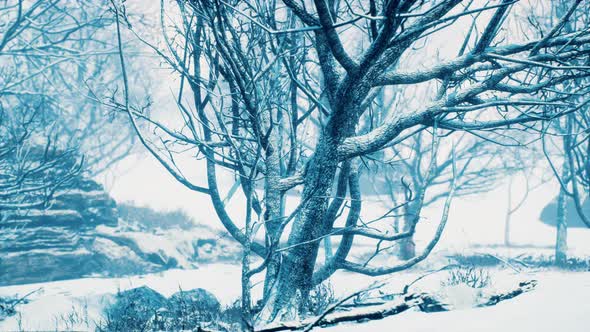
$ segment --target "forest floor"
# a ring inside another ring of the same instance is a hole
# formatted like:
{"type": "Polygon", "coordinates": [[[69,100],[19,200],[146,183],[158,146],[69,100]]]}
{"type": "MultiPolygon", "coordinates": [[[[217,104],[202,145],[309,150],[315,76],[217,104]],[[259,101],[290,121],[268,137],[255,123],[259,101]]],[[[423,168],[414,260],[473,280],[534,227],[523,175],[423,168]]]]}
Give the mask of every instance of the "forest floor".
{"type": "MultiPolygon", "coordinates": [[[[419,267],[390,276],[380,294],[401,292],[405,286],[422,276],[427,276],[412,284],[410,291],[432,294],[450,307],[452,311],[427,313],[412,309],[384,319],[366,322],[343,323],[325,328],[316,328],[328,332],[355,331],[385,331],[394,329],[406,332],[419,331],[571,331],[587,331],[590,323],[590,272],[562,270],[549,267],[525,267],[509,263],[477,268],[482,284],[474,288],[457,281],[449,269],[430,274],[440,268],[442,257],[448,257],[448,253],[437,253],[419,267]],[[521,281],[537,280],[537,287],[531,291],[489,307],[474,308],[478,300],[488,295],[505,291],[515,287],[521,281]]],[[[170,270],[160,273],[120,278],[88,278],[33,284],[0,287],[0,297],[29,295],[26,302],[17,306],[18,313],[0,322],[0,331],[39,331],[43,330],[82,331],[92,330],[101,319],[104,307],[112,302],[117,292],[146,285],[167,297],[180,290],[203,288],[213,293],[223,305],[229,305],[240,296],[240,267],[236,265],[215,263],[190,270],[170,270]]],[[[337,273],[330,281],[335,290],[335,298],[341,297],[368,286],[375,281],[371,278],[345,273],[337,273]]],[[[499,248],[494,248],[494,256],[498,255],[499,248]]],[[[253,291],[255,296],[260,287],[256,286],[253,291]]],[[[479,253],[484,248],[476,248],[479,253]]]]}
{"type": "MultiPolygon", "coordinates": [[[[470,305],[473,293],[459,287],[452,289],[439,288],[439,292],[445,292],[448,299],[456,301],[455,308],[450,311],[426,313],[415,308],[397,315],[378,320],[364,322],[346,323],[326,328],[325,332],[364,331],[392,331],[397,330],[407,332],[443,331],[464,332],[504,331],[525,332],[563,331],[574,332],[586,332],[590,323],[590,272],[569,272],[554,270],[545,270],[541,271],[529,271],[517,274],[507,271],[501,271],[495,275],[506,274],[511,274],[511,278],[504,279],[503,281],[518,279],[537,280],[537,285],[534,290],[527,292],[512,299],[501,302],[493,306],[477,308],[470,305]]],[[[502,288],[495,285],[498,290],[502,288]]]]}

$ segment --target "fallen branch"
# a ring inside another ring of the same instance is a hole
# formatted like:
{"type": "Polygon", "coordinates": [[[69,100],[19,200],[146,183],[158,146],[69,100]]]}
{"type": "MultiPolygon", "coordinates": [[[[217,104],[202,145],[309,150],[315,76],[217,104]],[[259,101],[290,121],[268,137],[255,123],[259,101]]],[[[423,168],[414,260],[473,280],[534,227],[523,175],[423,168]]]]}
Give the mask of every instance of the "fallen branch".
{"type": "Polygon", "coordinates": [[[341,311],[322,315],[325,317],[316,317],[298,322],[284,322],[268,325],[255,332],[271,332],[306,329],[306,331],[315,326],[331,325],[344,322],[352,322],[362,320],[376,320],[401,313],[413,307],[416,307],[430,302],[432,298],[425,294],[411,294],[402,298],[383,304],[347,311],[341,311]]]}
{"type": "MultiPolygon", "coordinates": [[[[445,305],[426,293],[414,293],[398,297],[394,300],[384,303],[369,305],[342,310],[343,304],[355,296],[368,290],[366,289],[346,297],[329,307],[322,315],[301,321],[273,323],[255,331],[258,332],[267,332],[290,331],[301,330],[306,332],[317,326],[333,325],[344,322],[354,322],[364,320],[376,320],[399,314],[413,307],[417,307],[424,312],[432,312],[447,311],[448,309],[445,305]],[[342,311],[332,312],[339,307],[342,311]]],[[[502,301],[508,300],[530,291],[534,289],[537,284],[537,280],[530,280],[519,283],[518,287],[505,293],[496,294],[491,296],[484,302],[476,307],[483,307],[492,306],[502,301]]]]}
{"type": "Polygon", "coordinates": [[[493,295],[485,302],[479,305],[478,307],[484,307],[496,305],[499,302],[511,299],[524,293],[533,290],[537,284],[537,280],[530,280],[528,281],[520,282],[518,287],[506,293],[504,293],[493,295]]]}
{"type": "Polygon", "coordinates": [[[28,303],[27,298],[36,293],[42,291],[42,286],[32,291],[21,297],[5,299],[0,298],[0,321],[7,317],[11,316],[16,314],[16,306],[22,303],[28,303]]]}

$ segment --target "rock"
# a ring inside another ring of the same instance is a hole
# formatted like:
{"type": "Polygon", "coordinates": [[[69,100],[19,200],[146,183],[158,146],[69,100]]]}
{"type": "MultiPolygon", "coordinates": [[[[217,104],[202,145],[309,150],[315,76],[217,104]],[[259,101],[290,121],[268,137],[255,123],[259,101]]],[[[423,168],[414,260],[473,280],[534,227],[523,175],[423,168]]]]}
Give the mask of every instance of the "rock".
{"type": "Polygon", "coordinates": [[[105,323],[100,330],[117,331],[128,331],[151,330],[150,328],[153,324],[154,318],[159,310],[166,304],[166,298],[162,295],[154,290],[146,286],[132,289],[118,293],[114,301],[105,311],[105,323]]]}
{"type": "Polygon", "coordinates": [[[118,293],[116,297],[118,303],[123,304],[132,304],[138,306],[143,306],[158,309],[164,306],[167,302],[166,298],[158,292],[147,286],[140,286],[142,287],[134,288],[129,290],[123,291],[118,293]]]}
{"type": "MultiPolygon", "coordinates": [[[[151,233],[158,221],[184,227],[182,231],[194,224],[189,217],[180,212],[156,212],[149,208],[138,208],[123,204],[121,210],[128,220],[119,227],[119,210],[117,204],[99,183],[78,174],[62,184],[50,197],[49,204],[36,208],[22,209],[16,208],[0,210],[0,286],[27,283],[43,282],[92,276],[117,276],[155,272],[173,268],[195,268],[195,262],[207,262],[223,260],[236,260],[240,253],[239,246],[232,239],[220,237],[218,233],[209,230],[196,234],[204,237],[195,241],[191,234],[181,244],[171,230],[159,230],[156,235],[151,233]],[[144,229],[124,230],[129,221],[141,224],[144,229]]],[[[41,176],[37,176],[36,181],[45,181],[41,176]]]]}
{"type": "Polygon", "coordinates": [[[221,307],[219,302],[215,296],[209,292],[200,288],[187,291],[181,291],[174,294],[169,298],[165,312],[162,312],[162,317],[169,329],[174,330],[196,329],[204,323],[214,321],[219,319],[220,311],[221,307]]]}
{"type": "Polygon", "coordinates": [[[218,313],[221,307],[220,303],[214,295],[206,290],[201,288],[185,291],[179,291],[171,296],[168,301],[168,308],[171,310],[176,310],[183,306],[197,309],[202,312],[209,312],[218,313]]]}
{"type": "Polygon", "coordinates": [[[96,226],[118,226],[118,216],[116,203],[104,190],[101,185],[82,176],[78,176],[56,192],[47,208],[43,208],[24,210],[0,211],[0,256],[2,260],[0,267],[0,285],[53,281],[99,274],[104,275],[119,275],[157,271],[165,268],[164,264],[159,264],[149,261],[129,247],[101,237],[96,231],[96,226]]]}
{"type": "Polygon", "coordinates": [[[106,320],[101,329],[109,331],[134,331],[138,330],[177,331],[199,330],[200,327],[219,318],[220,305],[215,296],[201,288],[176,293],[168,299],[149,287],[144,286],[118,293],[114,298],[114,302],[105,310],[106,320]]]}
{"type": "Polygon", "coordinates": [[[193,259],[200,262],[225,261],[234,261],[238,260],[241,254],[241,248],[237,247],[235,241],[226,237],[220,237],[219,236],[212,238],[203,238],[194,240],[192,244],[194,255],[193,259]]]}

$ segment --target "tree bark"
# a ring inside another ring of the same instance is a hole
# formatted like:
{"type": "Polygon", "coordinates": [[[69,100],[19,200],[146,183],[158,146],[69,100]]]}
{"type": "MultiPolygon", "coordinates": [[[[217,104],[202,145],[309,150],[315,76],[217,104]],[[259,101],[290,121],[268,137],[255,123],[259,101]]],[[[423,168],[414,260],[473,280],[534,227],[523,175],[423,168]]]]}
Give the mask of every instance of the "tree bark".
{"type": "MultiPolygon", "coordinates": [[[[418,221],[417,214],[419,214],[419,207],[415,206],[420,202],[411,202],[406,207],[403,219],[403,232],[409,232],[415,227],[415,223],[418,221]]],[[[400,240],[399,243],[399,251],[398,255],[399,259],[404,260],[410,260],[416,256],[416,251],[414,239],[414,234],[400,240]]],[[[419,192],[418,195],[422,195],[419,192]]]]}
{"type": "MultiPolygon", "coordinates": [[[[556,233],[555,256],[555,264],[559,266],[564,266],[567,262],[567,215],[566,200],[567,196],[563,188],[560,188],[557,205],[557,218],[556,233]]],[[[565,179],[566,174],[565,167],[565,162],[563,174],[565,179]]]]}
{"type": "MultiPolygon", "coordinates": [[[[283,219],[284,204],[283,193],[278,188],[279,182],[281,178],[280,157],[277,147],[279,142],[279,134],[277,129],[271,131],[268,145],[265,150],[265,164],[267,172],[264,186],[265,190],[264,197],[265,203],[264,218],[267,236],[267,249],[272,250],[273,246],[279,243],[281,234],[281,226],[283,219]]],[[[280,264],[280,254],[272,253],[269,258],[269,261],[267,266],[264,287],[264,299],[268,296],[270,289],[275,282],[279,272],[280,264]]],[[[270,129],[272,119],[267,119],[267,125],[270,129]]]]}
{"type": "Polygon", "coordinates": [[[507,198],[508,200],[508,205],[506,214],[505,219],[504,240],[504,245],[507,247],[511,246],[510,231],[512,212],[513,214],[512,203],[512,187],[513,179],[511,175],[509,179],[508,192],[507,198]]]}
{"type": "MultiPolygon", "coordinates": [[[[399,255],[398,255],[401,260],[408,260],[414,258],[416,255],[415,244],[414,239],[412,235],[400,240],[399,255]]],[[[406,220],[410,218],[406,218],[404,223],[403,232],[408,232],[412,229],[411,223],[413,223],[413,220],[406,220]]]]}
{"type": "Polygon", "coordinates": [[[302,197],[303,207],[292,228],[287,245],[290,249],[284,254],[277,279],[261,314],[261,319],[267,321],[296,319],[301,305],[301,299],[307,297],[312,287],[312,277],[321,241],[319,240],[332,225],[322,224],[329,200],[338,166],[338,160],[336,156],[336,145],[329,137],[323,137],[318,144],[316,152],[307,172],[305,185],[302,197]]]}

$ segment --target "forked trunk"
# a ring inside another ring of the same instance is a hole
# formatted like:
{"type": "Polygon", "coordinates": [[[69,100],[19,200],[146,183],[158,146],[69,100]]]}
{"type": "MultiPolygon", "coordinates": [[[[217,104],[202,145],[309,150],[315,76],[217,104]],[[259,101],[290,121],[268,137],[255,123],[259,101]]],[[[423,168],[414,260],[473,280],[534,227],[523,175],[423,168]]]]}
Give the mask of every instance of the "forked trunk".
{"type": "Polygon", "coordinates": [[[283,257],[277,278],[269,292],[265,305],[259,316],[259,321],[266,322],[281,320],[292,320],[297,318],[300,311],[304,308],[306,299],[312,287],[312,278],[322,236],[329,230],[332,225],[324,219],[338,166],[338,160],[336,156],[336,150],[329,140],[322,140],[318,145],[318,149],[306,175],[305,185],[301,201],[303,205],[299,215],[294,222],[283,257]]]}

